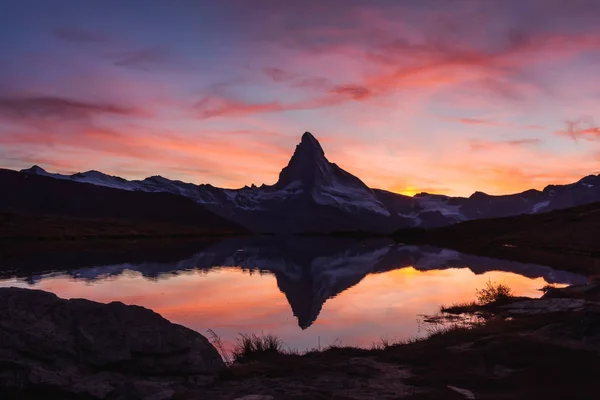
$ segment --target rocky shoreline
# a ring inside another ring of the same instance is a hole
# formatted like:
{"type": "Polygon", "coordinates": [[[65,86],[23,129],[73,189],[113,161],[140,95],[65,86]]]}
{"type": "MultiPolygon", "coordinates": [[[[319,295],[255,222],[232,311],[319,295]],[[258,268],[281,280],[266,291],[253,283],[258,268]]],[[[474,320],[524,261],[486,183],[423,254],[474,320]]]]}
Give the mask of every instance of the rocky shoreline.
{"type": "Polygon", "coordinates": [[[81,299],[64,300],[49,292],[15,288],[2,288],[0,293],[0,393],[2,398],[36,397],[50,393],[72,398],[138,398],[167,399],[172,397],[178,387],[188,384],[203,385],[211,382],[225,366],[219,354],[206,338],[194,331],[171,323],[152,311],[139,306],[128,306],[118,302],[103,304],[81,299]]]}
{"type": "Polygon", "coordinates": [[[64,300],[50,293],[37,290],[6,288],[0,290],[0,398],[142,399],[152,400],[209,398],[214,399],[274,400],[279,399],[334,399],[541,398],[593,398],[600,388],[594,373],[600,365],[600,285],[589,284],[562,289],[549,288],[541,299],[517,298],[490,311],[486,322],[476,326],[440,330],[424,340],[392,344],[386,343],[369,350],[337,347],[301,355],[290,353],[260,354],[250,361],[226,366],[215,348],[201,334],[169,322],[149,309],[117,303],[102,304],[80,299],[64,300]]]}

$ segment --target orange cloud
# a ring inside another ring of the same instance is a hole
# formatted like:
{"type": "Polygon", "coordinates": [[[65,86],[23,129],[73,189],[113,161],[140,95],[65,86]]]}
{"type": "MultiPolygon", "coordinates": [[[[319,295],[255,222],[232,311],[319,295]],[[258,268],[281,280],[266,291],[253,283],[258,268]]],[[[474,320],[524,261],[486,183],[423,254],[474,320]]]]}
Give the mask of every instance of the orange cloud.
{"type": "Polygon", "coordinates": [[[60,172],[69,173],[90,169],[103,169],[106,173],[119,175],[119,163],[127,164],[126,160],[143,161],[146,167],[138,170],[137,178],[143,178],[150,175],[175,173],[175,177],[198,183],[215,182],[229,187],[250,184],[246,170],[251,165],[254,176],[272,182],[276,180],[278,171],[285,165],[293,149],[293,145],[288,147],[275,144],[271,141],[258,139],[262,137],[269,137],[270,133],[238,131],[227,132],[213,131],[205,131],[199,139],[172,134],[168,135],[148,135],[141,129],[123,134],[114,131],[98,128],[90,127],[73,134],[56,134],[48,132],[33,132],[8,135],[0,135],[0,144],[17,146],[13,153],[20,151],[18,146],[27,145],[24,151],[42,153],[47,148],[52,148],[55,155],[75,148],[77,155],[70,155],[72,160],[68,165],[60,162],[44,163],[42,156],[39,161],[35,161],[35,157],[22,157],[23,161],[29,159],[41,165],[50,165],[60,172]],[[113,163],[106,166],[107,158],[113,163]]]}
{"type": "Polygon", "coordinates": [[[501,149],[508,147],[513,147],[528,146],[540,144],[543,140],[536,138],[529,138],[527,139],[510,140],[502,141],[471,140],[469,143],[471,150],[476,151],[484,150],[501,149]]]}
{"type": "Polygon", "coordinates": [[[444,118],[447,120],[467,125],[478,126],[502,127],[513,128],[520,128],[530,130],[543,130],[544,128],[543,126],[531,124],[525,125],[521,125],[505,122],[496,121],[488,119],[474,118],[444,118]]]}
{"type": "Polygon", "coordinates": [[[442,150],[433,150],[409,143],[405,140],[396,140],[388,139],[384,142],[363,143],[359,146],[348,146],[342,151],[333,147],[336,156],[329,155],[339,166],[360,177],[368,186],[409,194],[424,192],[468,196],[477,190],[492,194],[506,194],[519,192],[533,188],[541,189],[550,184],[565,184],[574,182],[591,173],[599,173],[597,160],[593,153],[586,155],[552,150],[540,145],[542,142],[536,138],[530,138],[500,141],[471,141],[464,139],[457,140],[448,132],[448,140],[441,145],[442,150]]]}

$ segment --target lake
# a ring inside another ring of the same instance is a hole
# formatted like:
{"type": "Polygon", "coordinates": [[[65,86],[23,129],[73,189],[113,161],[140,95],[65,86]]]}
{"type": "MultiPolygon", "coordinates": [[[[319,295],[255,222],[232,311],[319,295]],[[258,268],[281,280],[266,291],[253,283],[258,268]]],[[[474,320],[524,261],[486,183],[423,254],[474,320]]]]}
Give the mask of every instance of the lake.
{"type": "Polygon", "coordinates": [[[14,286],[47,290],[65,298],[84,298],[101,302],[121,301],[150,308],[171,321],[205,334],[211,328],[230,346],[239,333],[273,333],[289,347],[300,351],[335,344],[367,347],[383,338],[391,340],[422,336],[426,334],[420,321],[422,315],[435,313],[440,305],[473,300],[476,288],[483,288],[488,280],[508,284],[517,295],[540,297],[539,289],[549,283],[560,285],[585,283],[585,277],[547,267],[462,254],[456,251],[425,246],[405,246],[386,239],[361,240],[326,237],[295,237],[260,236],[226,239],[216,243],[154,244],[127,243],[89,250],[31,251],[0,259],[0,287],[14,286]]]}

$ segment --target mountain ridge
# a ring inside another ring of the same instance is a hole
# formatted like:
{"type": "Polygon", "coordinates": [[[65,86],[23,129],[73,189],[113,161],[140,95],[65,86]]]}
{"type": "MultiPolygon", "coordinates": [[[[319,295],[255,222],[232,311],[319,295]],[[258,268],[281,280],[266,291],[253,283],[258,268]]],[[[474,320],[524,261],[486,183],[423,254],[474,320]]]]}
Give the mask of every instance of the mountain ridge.
{"type": "Polygon", "coordinates": [[[3,223],[0,237],[6,239],[23,237],[56,238],[113,236],[176,235],[186,234],[191,235],[237,234],[248,232],[245,228],[234,222],[215,214],[202,205],[186,197],[160,191],[151,193],[142,191],[132,191],[92,184],[84,184],[68,180],[55,179],[47,176],[0,169],[0,187],[11,188],[0,195],[0,217],[3,223]],[[29,226],[22,226],[25,222],[29,226]]]}
{"type": "Polygon", "coordinates": [[[589,175],[572,184],[564,185],[549,185],[541,191],[533,189],[509,195],[491,195],[477,191],[468,197],[460,197],[423,193],[411,197],[379,189],[369,187],[358,178],[328,160],[318,140],[309,132],[305,132],[288,163],[281,171],[276,184],[229,189],[219,188],[211,185],[187,183],[158,176],[132,181],[93,170],[71,175],[52,174],[37,165],[21,172],[130,191],[165,192],[186,197],[202,205],[215,214],[238,223],[255,232],[284,233],[323,232],[359,230],[381,233],[390,233],[399,228],[422,227],[426,228],[444,226],[468,220],[538,213],[600,201],[600,175],[589,175]]]}

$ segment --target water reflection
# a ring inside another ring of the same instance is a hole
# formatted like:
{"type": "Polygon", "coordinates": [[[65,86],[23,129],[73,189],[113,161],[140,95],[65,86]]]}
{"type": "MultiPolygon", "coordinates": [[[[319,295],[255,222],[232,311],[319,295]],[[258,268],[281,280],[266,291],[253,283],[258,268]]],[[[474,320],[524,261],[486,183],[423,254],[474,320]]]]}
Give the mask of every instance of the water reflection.
{"type": "Polygon", "coordinates": [[[110,255],[102,254],[100,260],[110,259],[111,263],[102,265],[87,257],[83,268],[72,268],[81,258],[63,255],[57,256],[69,269],[60,269],[49,254],[43,260],[15,258],[1,261],[4,272],[0,286],[14,285],[39,288],[55,292],[62,297],[82,297],[104,302],[118,300],[151,308],[173,321],[201,331],[212,328],[229,338],[240,332],[272,332],[288,339],[293,347],[306,348],[315,347],[315,332],[325,342],[346,338],[346,344],[364,344],[389,333],[398,338],[417,335],[416,315],[433,311],[439,304],[473,299],[474,288],[481,287],[487,279],[505,281],[521,295],[537,295],[536,290],[546,283],[569,284],[586,282],[584,277],[543,266],[484,258],[432,247],[403,246],[386,239],[356,240],[351,238],[272,237],[233,238],[212,244],[204,244],[194,253],[188,245],[185,251],[172,253],[179,259],[171,260],[163,254],[152,263],[152,255],[119,253],[110,255]],[[295,325],[312,333],[304,337],[295,325]],[[296,320],[290,319],[289,307],[296,320]],[[50,271],[42,265],[53,265],[50,271]]]}

